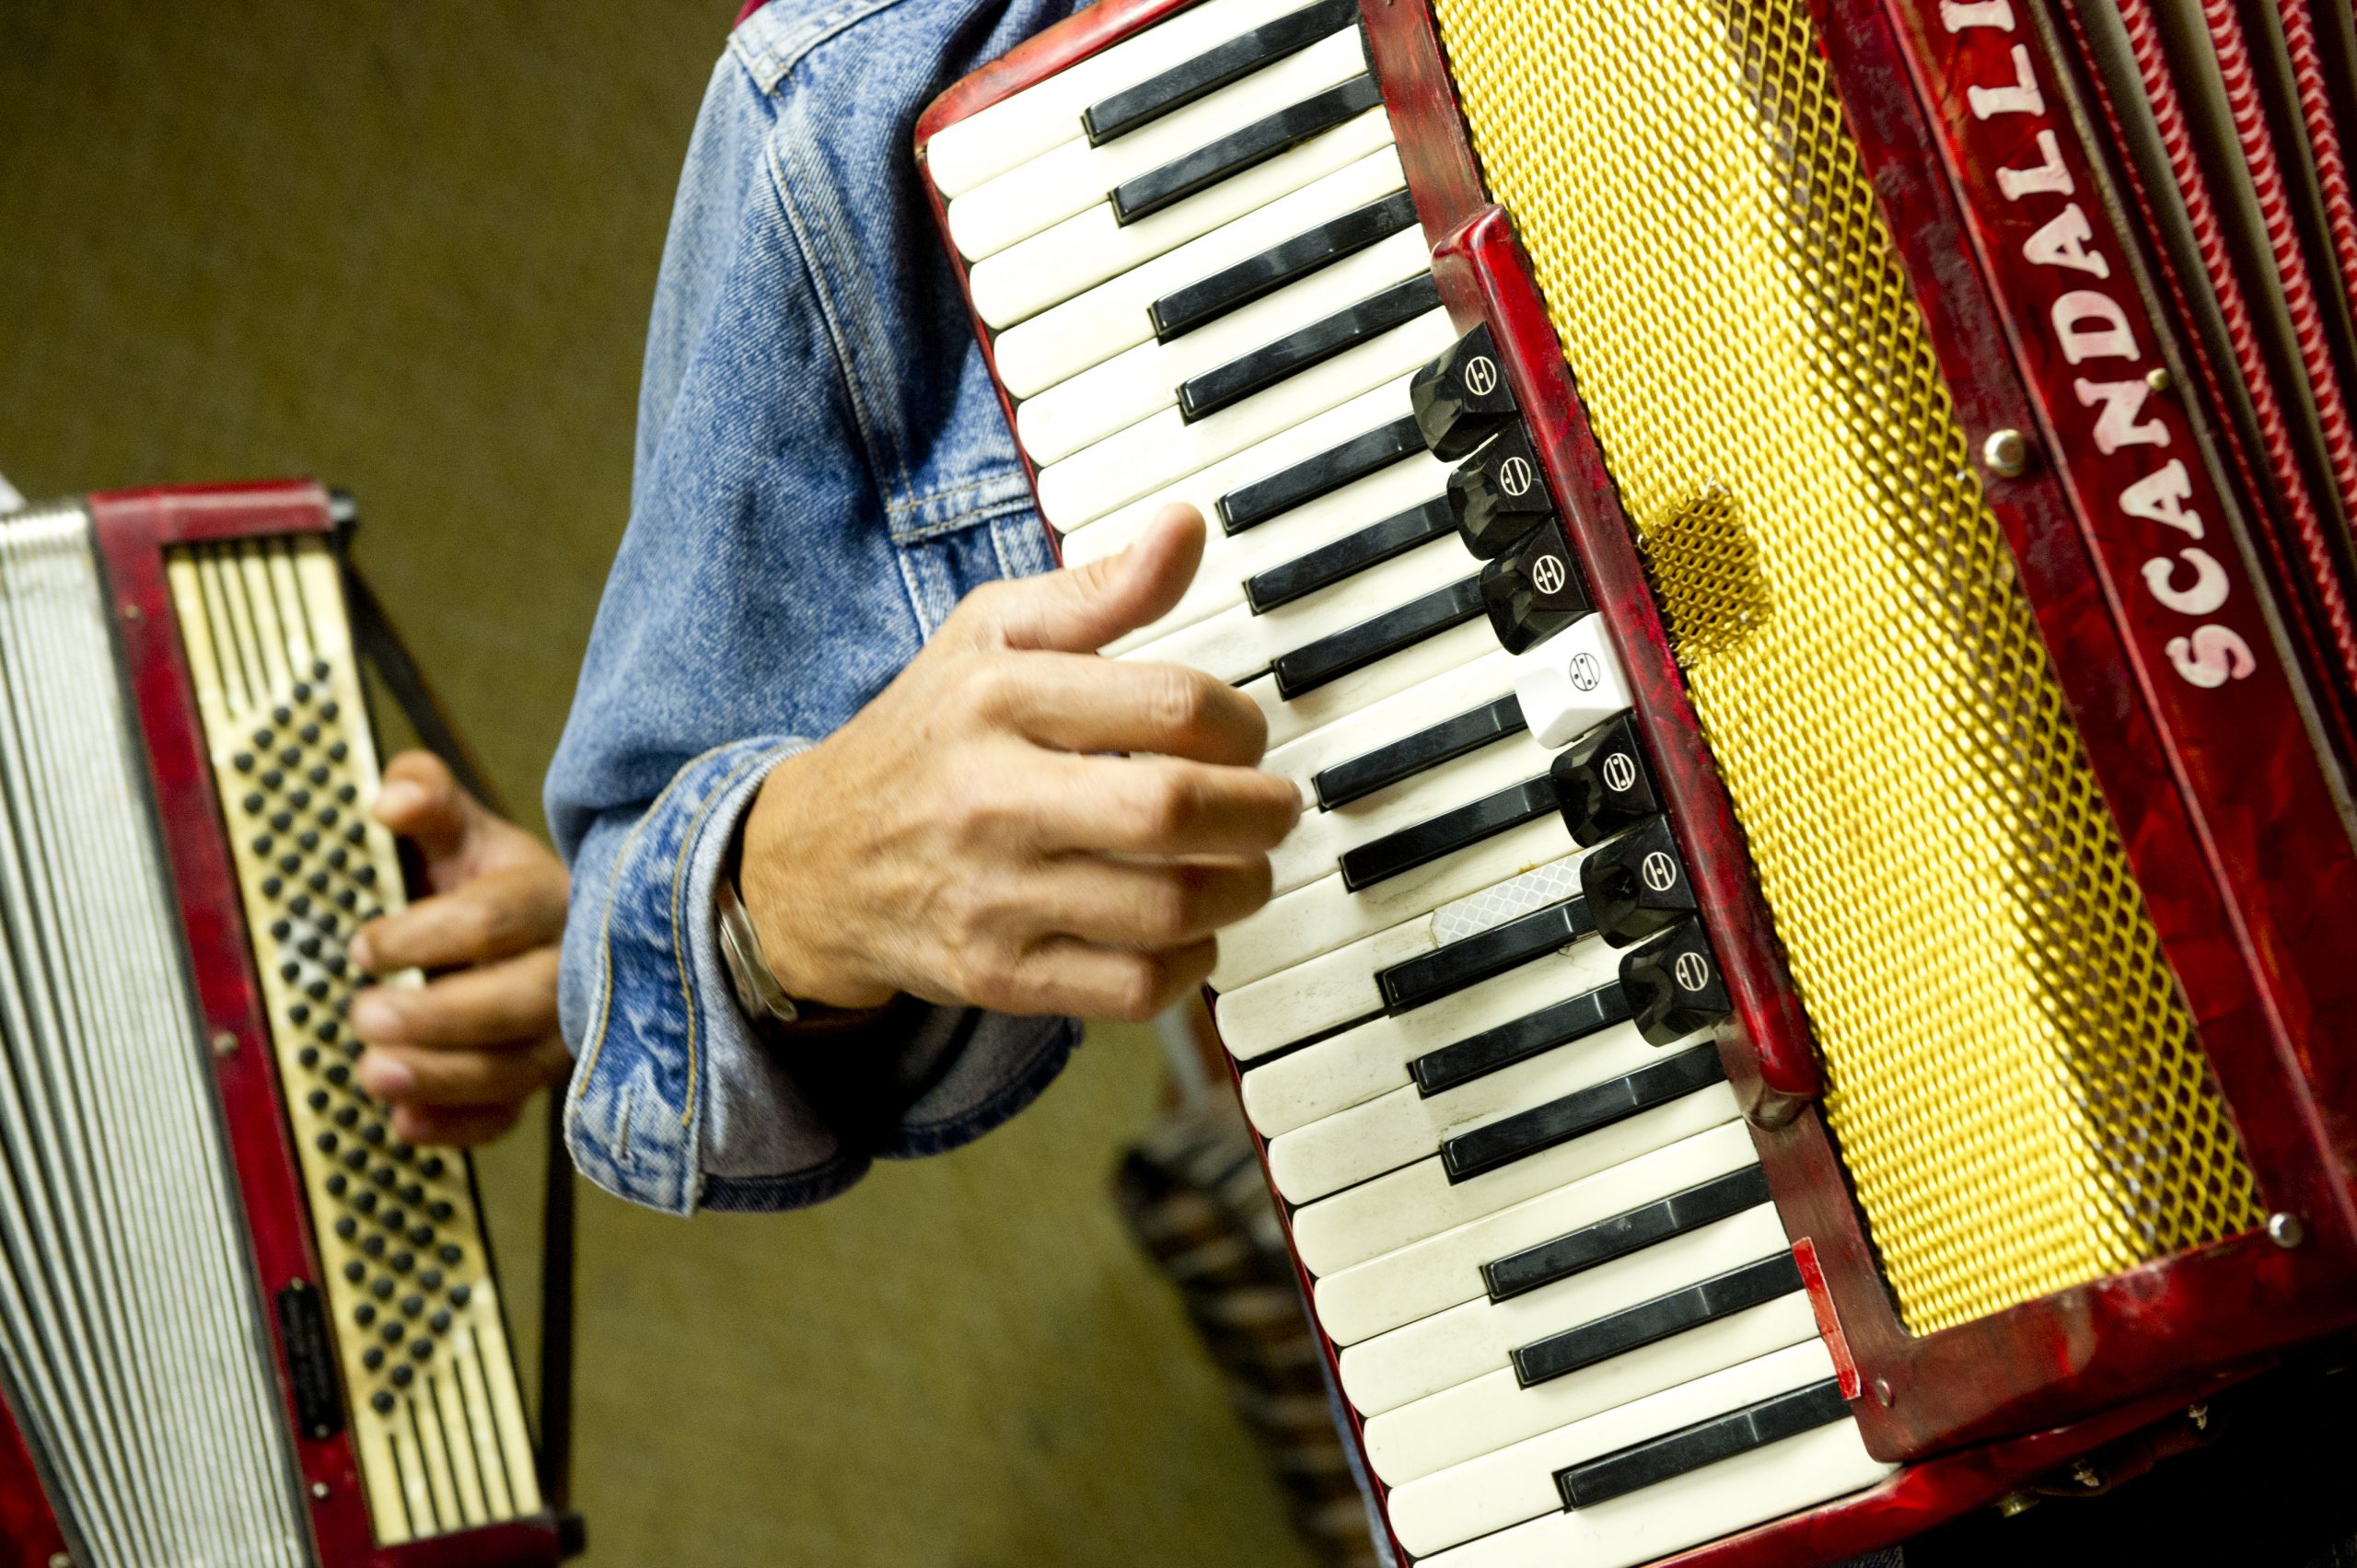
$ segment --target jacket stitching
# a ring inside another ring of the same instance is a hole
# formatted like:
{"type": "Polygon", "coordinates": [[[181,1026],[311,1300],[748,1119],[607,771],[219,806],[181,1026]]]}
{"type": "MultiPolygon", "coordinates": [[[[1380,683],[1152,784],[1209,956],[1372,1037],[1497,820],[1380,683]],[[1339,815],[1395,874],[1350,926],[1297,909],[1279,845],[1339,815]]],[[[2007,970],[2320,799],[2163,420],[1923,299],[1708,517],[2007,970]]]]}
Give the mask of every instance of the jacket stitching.
{"type": "Polygon", "coordinates": [[[683,947],[679,911],[682,891],[702,824],[713,809],[747,771],[766,759],[762,754],[741,761],[711,789],[683,831],[676,859],[669,910],[673,955],[685,1010],[687,1075],[680,1114],[682,1128],[692,1125],[698,1084],[697,1011],[691,981],[690,963],[683,947]]]}
{"type": "Polygon", "coordinates": [[[894,535],[895,541],[905,546],[926,542],[993,521],[998,518],[1029,510],[1032,502],[1027,492],[1003,500],[963,509],[946,517],[894,535]]]}
{"type": "Polygon", "coordinates": [[[746,27],[730,35],[729,48],[745,60],[740,41],[749,31],[760,30],[769,35],[761,45],[757,62],[746,58],[745,64],[768,94],[814,49],[850,26],[896,4],[899,0],[853,0],[831,12],[823,12],[795,28],[777,25],[777,13],[773,7],[764,7],[746,27]]]}

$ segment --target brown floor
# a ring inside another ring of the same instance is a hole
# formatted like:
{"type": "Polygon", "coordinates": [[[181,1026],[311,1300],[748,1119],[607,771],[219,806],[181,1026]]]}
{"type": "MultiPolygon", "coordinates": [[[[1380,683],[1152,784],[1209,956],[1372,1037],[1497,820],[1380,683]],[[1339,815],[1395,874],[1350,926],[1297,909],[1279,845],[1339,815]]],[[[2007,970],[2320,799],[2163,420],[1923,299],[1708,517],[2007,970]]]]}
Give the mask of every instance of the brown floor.
{"type": "MultiPolygon", "coordinates": [[[[361,497],[360,558],[417,643],[503,789],[530,810],[626,503],[638,349],[678,161],[733,1],[252,0],[239,6],[0,0],[0,470],[29,494],[306,471],[361,497]]],[[[847,1199],[796,1216],[663,1220],[584,1191],[578,1490],[602,1568],[658,1564],[1003,1567],[1304,1563],[1173,1302],[1120,1234],[1105,1194],[1113,1155],[1152,1115],[1159,1077],[1149,1037],[1101,1030],[1064,1081],[1017,1123],[960,1155],[882,1172],[847,1199]]],[[[518,1137],[483,1162],[514,1299],[531,1302],[535,1146],[518,1137]]]]}

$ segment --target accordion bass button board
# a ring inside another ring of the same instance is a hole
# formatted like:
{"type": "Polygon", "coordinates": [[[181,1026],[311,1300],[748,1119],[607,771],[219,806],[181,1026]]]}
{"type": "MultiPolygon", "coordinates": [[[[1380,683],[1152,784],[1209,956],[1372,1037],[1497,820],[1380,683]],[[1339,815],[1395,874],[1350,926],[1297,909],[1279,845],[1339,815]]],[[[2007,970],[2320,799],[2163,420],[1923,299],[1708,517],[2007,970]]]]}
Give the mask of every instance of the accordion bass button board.
{"type": "Polygon", "coordinates": [[[0,1005],[11,1073],[0,1095],[7,1153],[0,1205],[9,1265],[0,1284],[0,1360],[9,1405],[60,1547],[78,1564],[400,1564],[424,1551],[437,1563],[554,1563],[563,1532],[545,1506],[469,1160],[462,1151],[405,1145],[357,1083],[346,1008],[364,978],[344,958],[351,932],[404,896],[394,842],[369,814],[379,778],[325,494],[306,483],[94,498],[0,518],[0,656],[6,685],[5,890],[7,964],[0,1005]]]}
{"type": "Polygon", "coordinates": [[[948,91],[918,125],[919,163],[1061,559],[1104,559],[1174,503],[1207,519],[1202,567],[1175,609],[1104,652],[1209,670],[1253,697],[1306,815],[1272,859],[1272,900],[1223,934],[1212,1008],[1395,1546],[1445,1568],[1829,1562],[1898,1539],[2185,1411],[2267,1360],[2357,1320],[2357,1062],[2346,942],[2357,886],[2346,807],[2350,475],[2347,214],[2306,171],[2340,134],[2297,105],[2349,77],[2345,16],[2279,60],[2273,25],[2161,39],[2142,3],[1563,0],[1107,0],[948,91]],[[2180,81],[2250,70],[2282,100],[2219,131],[2242,161],[2172,158],[2180,81]],[[2249,179],[2291,189],[2249,240],[2170,228],[2165,186],[2235,205],[2249,179]]]}

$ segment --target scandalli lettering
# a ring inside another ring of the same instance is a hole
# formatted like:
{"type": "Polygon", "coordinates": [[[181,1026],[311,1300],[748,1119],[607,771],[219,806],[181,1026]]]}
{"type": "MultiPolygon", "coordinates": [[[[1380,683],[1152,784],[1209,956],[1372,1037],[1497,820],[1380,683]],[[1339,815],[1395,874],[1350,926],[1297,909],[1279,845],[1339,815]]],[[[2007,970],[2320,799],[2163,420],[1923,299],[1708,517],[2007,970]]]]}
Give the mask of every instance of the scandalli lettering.
{"type": "MultiPolygon", "coordinates": [[[[2128,313],[2114,292],[2112,261],[2100,250],[2054,131],[2040,126],[2034,135],[2038,162],[1995,171],[1997,186],[2008,202],[2061,202],[2022,246],[2027,261],[2072,274],[2049,313],[2049,327],[2065,361],[2084,372],[2073,383],[2077,403],[2090,417],[2089,436],[2105,456],[2132,447],[2151,447],[2159,459],[2173,441],[2168,424],[2146,411],[2154,389],[2128,313]]],[[[2159,552],[2143,562],[2139,572],[2148,597],[2164,609],[2200,623],[2167,640],[2163,651],[2177,674],[2196,688],[2212,689],[2252,674],[2257,660],[2242,635],[2209,620],[2228,601],[2234,585],[2223,564],[2200,543],[2206,534],[2185,461],[2170,455],[2117,496],[2121,518],[2150,528],[2159,552]]],[[[1975,121],[2048,114],[2033,59],[2026,47],[2016,43],[2003,58],[2008,68],[1999,78],[1967,88],[1967,100],[1975,121]]],[[[1983,28],[2012,34],[2016,25],[2012,0],[1942,0],[1940,17],[1949,34],[1983,28]]]]}

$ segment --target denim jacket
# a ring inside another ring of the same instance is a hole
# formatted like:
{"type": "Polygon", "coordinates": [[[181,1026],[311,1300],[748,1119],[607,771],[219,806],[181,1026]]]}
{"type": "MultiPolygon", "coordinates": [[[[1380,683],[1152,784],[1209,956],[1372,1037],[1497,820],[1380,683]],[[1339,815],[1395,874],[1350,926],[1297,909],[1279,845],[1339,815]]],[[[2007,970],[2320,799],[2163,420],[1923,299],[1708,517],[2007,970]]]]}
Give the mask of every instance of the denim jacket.
{"type": "Polygon", "coordinates": [[[612,1193],[668,1211],[784,1208],[818,1201],[854,1182],[874,1158],[929,1155],[969,1141],[1027,1105],[1062,1065],[1079,1033],[1074,1022],[934,1008],[890,1049],[780,1048],[754,1037],[725,978],[713,910],[715,883],[744,814],[772,765],[831,732],[878,691],[973,586],[1051,566],[1046,537],[923,195],[911,148],[915,117],[941,88],[1073,9],[1068,0],[786,0],[752,12],[732,34],[705,95],[671,219],[644,356],[631,517],[601,603],[571,715],[545,788],[549,820],[575,877],[562,966],[561,1018],[577,1059],[566,1109],[567,1142],[580,1169],[612,1193]]]}

